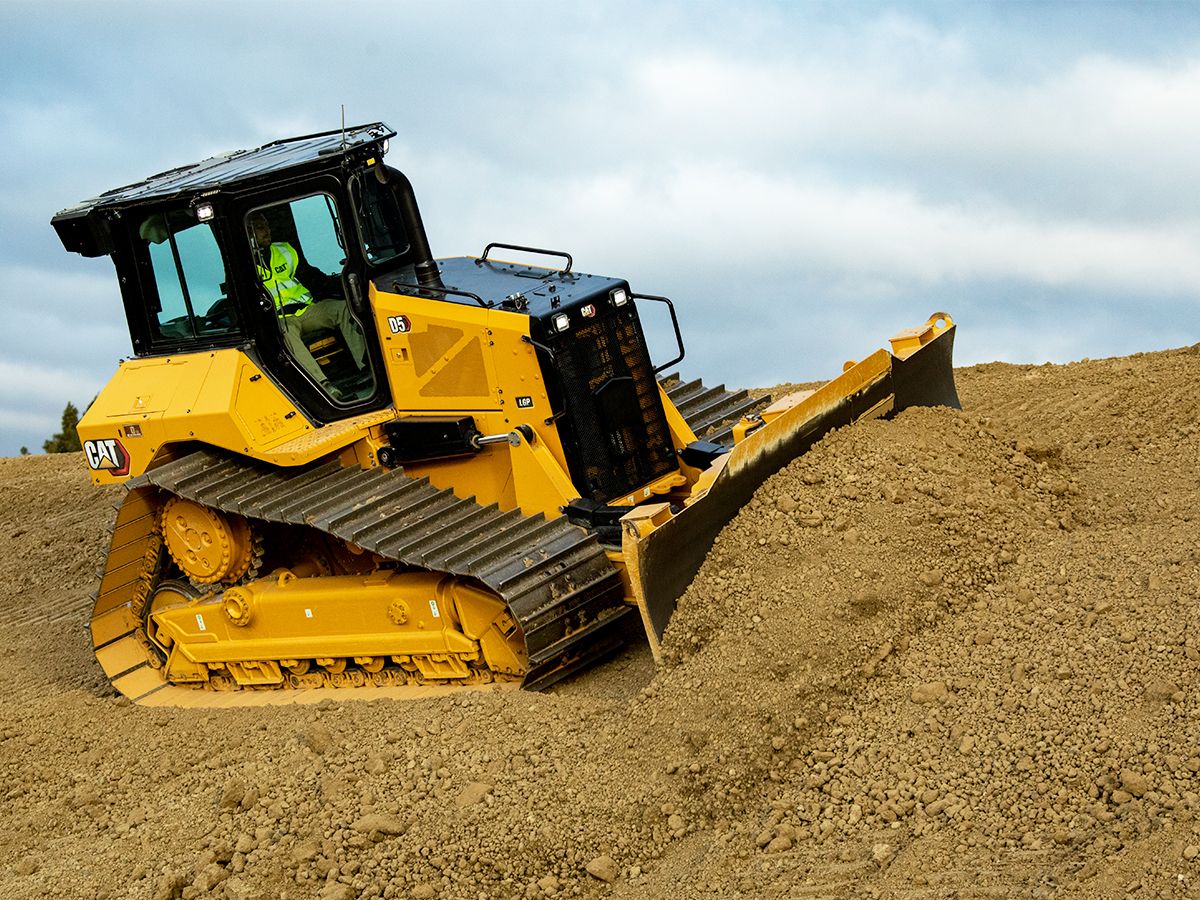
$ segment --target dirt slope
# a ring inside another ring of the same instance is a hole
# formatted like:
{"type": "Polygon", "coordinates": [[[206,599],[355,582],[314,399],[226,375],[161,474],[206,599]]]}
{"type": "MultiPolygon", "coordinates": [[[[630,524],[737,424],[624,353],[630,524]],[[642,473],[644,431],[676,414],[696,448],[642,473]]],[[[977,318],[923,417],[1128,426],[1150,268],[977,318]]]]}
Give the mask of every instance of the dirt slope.
{"type": "Polygon", "coordinates": [[[0,840],[0,896],[117,898],[634,897],[1192,897],[1200,895],[1200,512],[1200,348],[1040,368],[992,364],[958,372],[965,411],[918,410],[834,434],[770,481],[722,535],[667,632],[668,664],[658,671],[640,648],[544,695],[479,693],[438,700],[223,712],[136,709],[113,697],[89,654],[83,623],[115,491],[93,491],[76,456],[0,460],[0,785],[7,828],[0,840]]]}

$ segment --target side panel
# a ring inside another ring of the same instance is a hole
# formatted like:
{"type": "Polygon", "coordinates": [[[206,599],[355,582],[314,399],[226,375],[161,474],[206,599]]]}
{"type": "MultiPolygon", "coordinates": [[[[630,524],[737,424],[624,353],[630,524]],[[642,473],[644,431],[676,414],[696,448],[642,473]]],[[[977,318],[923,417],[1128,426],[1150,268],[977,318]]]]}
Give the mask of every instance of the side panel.
{"type": "Polygon", "coordinates": [[[461,497],[475,497],[480,504],[498,503],[503,510],[518,508],[528,516],[540,512],[555,518],[564,503],[580,495],[568,478],[563,450],[535,349],[528,341],[529,318],[523,314],[377,291],[371,286],[371,298],[396,413],[400,416],[470,415],[481,434],[507,434],[520,425],[528,425],[535,433],[535,447],[493,444],[470,456],[406,465],[406,473],[427,476],[435,486],[452,489],[461,497]]]}
{"type": "Polygon", "coordinates": [[[270,459],[272,450],[313,429],[313,425],[248,357],[237,348],[214,351],[125,361],[85,414],[78,428],[86,460],[96,484],[115,483],[143,473],[165,444],[196,441],[262,459],[270,459]]]}

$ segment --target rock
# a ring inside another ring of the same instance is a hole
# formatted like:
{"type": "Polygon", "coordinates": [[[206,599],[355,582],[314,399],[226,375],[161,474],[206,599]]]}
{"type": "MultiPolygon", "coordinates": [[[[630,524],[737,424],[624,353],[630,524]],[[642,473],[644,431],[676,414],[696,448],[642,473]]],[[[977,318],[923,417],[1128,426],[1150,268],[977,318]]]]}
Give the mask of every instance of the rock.
{"type": "Polygon", "coordinates": [[[250,809],[256,805],[260,798],[260,792],[257,786],[249,786],[239,804],[242,809],[250,809]]]}
{"type": "Polygon", "coordinates": [[[1180,691],[1179,687],[1169,680],[1158,678],[1153,678],[1146,683],[1144,695],[1148,700],[1159,702],[1163,702],[1171,699],[1174,695],[1180,691]]]}
{"type": "Polygon", "coordinates": [[[894,857],[896,853],[895,847],[889,843],[879,842],[872,845],[872,859],[876,865],[882,868],[888,864],[894,857]]]}
{"type": "Polygon", "coordinates": [[[917,685],[913,689],[911,695],[911,701],[918,703],[940,702],[948,697],[948,690],[945,682],[936,681],[917,685]]]}
{"type": "Polygon", "coordinates": [[[456,808],[464,809],[480,802],[493,790],[493,786],[485,782],[472,782],[462,790],[454,801],[456,808]]]}
{"type": "Polygon", "coordinates": [[[766,852],[771,853],[785,851],[791,849],[793,845],[791,837],[785,835],[781,835],[771,840],[766,847],[766,852]]]}
{"type": "Polygon", "coordinates": [[[321,755],[327,752],[333,747],[334,741],[332,734],[324,725],[318,723],[310,727],[304,734],[303,738],[305,745],[315,753],[321,755]]]}
{"type": "Polygon", "coordinates": [[[1132,795],[1124,790],[1116,790],[1112,792],[1111,798],[1113,802],[1118,805],[1123,805],[1128,803],[1133,799],[1132,795]]]}
{"type": "Polygon", "coordinates": [[[231,873],[218,863],[212,862],[202,868],[196,875],[192,882],[192,886],[202,892],[211,890],[229,878],[231,873]]]}
{"type": "Polygon", "coordinates": [[[246,788],[244,783],[238,779],[234,779],[227,784],[219,800],[219,807],[222,809],[232,809],[237,807],[241,802],[245,794],[246,788]]]}
{"type": "Polygon", "coordinates": [[[93,786],[86,784],[82,784],[77,787],[73,793],[70,802],[71,807],[75,809],[83,809],[87,807],[101,803],[101,799],[97,791],[93,786]]]}
{"type": "Polygon", "coordinates": [[[318,856],[321,850],[320,843],[314,839],[310,839],[297,844],[291,849],[291,859],[294,864],[299,865],[310,862],[318,856]]]}
{"type": "Polygon", "coordinates": [[[232,858],[235,852],[233,844],[227,841],[219,840],[213,842],[211,850],[211,856],[212,860],[221,865],[228,864],[232,858]]]}
{"type": "Polygon", "coordinates": [[[371,813],[361,817],[352,823],[352,828],[359,833],[386,835],[391,836],[402,835],[408,830],[408,823],[395,816],[378,813],[371,813]]]}
{"type": "Polygon", "coordinates": [[[537,886],[547,895],[552,895],[557,894],[560,886],[559,881],[554,875],[545,875],[537,881],[537,886]]]}
{"type": "Polygon", "coordinates": [[[1183,851],[1183,858],[1189,861],[1195,860],[1200,854],[1200,846],[1196,845],[1188,845],[1183,851]]]}
{"type": "Polygon", "coordinates": [[[258,895],[251,886],[239,877],[235,876],[226,881],[223,886],[225,896],[227,900],[254,900],[258,895]]]}
{"type": "Polygon", "coordinates": [[[355,890],[349,885],[334,881],[327,883],[318,896],[320,900],[354,900],[355,896],[355,890]]]}
{"type": "Polygon", "coordinates": [[[159,880],[152,895],[152,900],[176,900],[180,898],[187,880],[183,874],[166,874],[159,880]]]}
{"type": "Polygon", "coordinates": [[[31,856],[27,856],[20,860],[14,868],[17,875],[22,876],[28,876],[36,873],[40,868],[40,862],[35,858],[31,856]]]}
{"type": "Polygon", "coordinates": [[[613,883],[619,876],[619,868],[611,856],[601,855],[594,858],[586,864],[585,868],[588,874],[601,881],[607,883],[613,883]]]}
{"type": "Polygon", "coordinates": [[[1146,777],[1140,773],[1127,769],[1123,769],[1120,773],[1120,781],[1122,788],[1134,797],[1141,797],[1151,789],[1151,785],[1146,777]]]}
{"type": "Polygon", "coordinates": [[[313,868],[317,875],[323,879],[327,879],[331,872],[337,869],[336,863],[332,860],[320,855],[314,863],[313,868]]]}
{"type": "Polygon", "coordinates": [[[434,900],[438,895],[438,889],[435,885],[428,883],[421,883],[412,888],[411,895],[414,900],[434,900]]]}

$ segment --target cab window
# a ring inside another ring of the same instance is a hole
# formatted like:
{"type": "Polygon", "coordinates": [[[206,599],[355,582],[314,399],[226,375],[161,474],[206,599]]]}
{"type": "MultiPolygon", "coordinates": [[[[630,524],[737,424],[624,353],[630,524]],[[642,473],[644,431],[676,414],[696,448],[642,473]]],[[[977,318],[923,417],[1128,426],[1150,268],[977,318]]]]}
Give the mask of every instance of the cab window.
{"type": "Polygon", "coordinates": [[[398,202],[394,191],[390,186],[380,183],[373,173],[353,179],[352,192],[357,209],[364,255],[371,265],[382,265],[407,255],[410,245],[398,202]]]}
{"type": "Polygon", "coordinates": [[[226,294],[227,275],[220,247],[209,223],[197,221],[187,209],[153,213],[143,220],[138,231],[138,236],[148,254],[155,290],[152,297],[148,291],[151,337],[157,342],[173,342],[214,338],[238,332],[238,325],[235,308],[226,294]]]}

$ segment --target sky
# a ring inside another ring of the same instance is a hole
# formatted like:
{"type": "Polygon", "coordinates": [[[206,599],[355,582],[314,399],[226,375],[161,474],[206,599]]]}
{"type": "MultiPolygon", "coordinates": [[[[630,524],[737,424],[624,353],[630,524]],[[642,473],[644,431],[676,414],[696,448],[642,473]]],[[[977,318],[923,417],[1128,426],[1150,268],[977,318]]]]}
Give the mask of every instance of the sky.
{"type": "MultiPolygon", "coordinates": [[[[489,240],[563,249],[574,254],[576,270],[629,279],[635,291],[674,298],[688,350],[683,373],[736,387],[822,379],[942,309],[957,322],[956,364],[1068,362],[1200,343],[1200,3],[623,3],[185,2],[4,2],[0,9],[0,300],[7,339],[0,341],[0,456],[42,447],[69,401],[86,406],[131,349],[111,261],[66,253],[48,223],[54,212],[106,190],[217,153],[340,125],[383,120],[397,131],[387,161],[412,179],[436,256],[478,255],[489,240]]],[[[658,360],[674,355],[665,321],[650,321],[650,342],[658,360]]]]}

